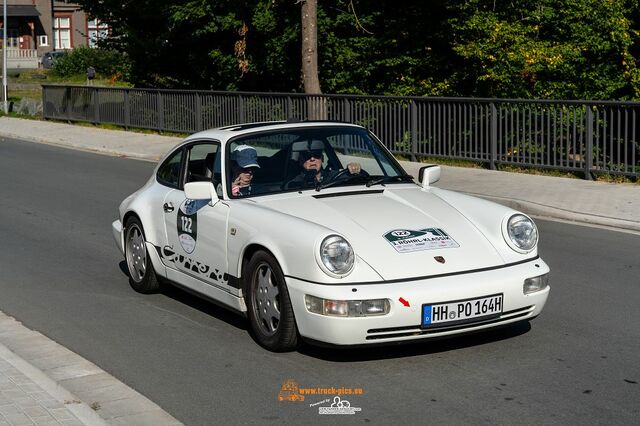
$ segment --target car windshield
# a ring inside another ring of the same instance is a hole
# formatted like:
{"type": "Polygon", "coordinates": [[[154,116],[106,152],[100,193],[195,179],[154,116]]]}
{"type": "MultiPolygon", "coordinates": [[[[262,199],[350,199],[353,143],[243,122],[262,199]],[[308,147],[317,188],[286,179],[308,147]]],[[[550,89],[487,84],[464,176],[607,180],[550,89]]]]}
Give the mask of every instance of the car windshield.
{"type": "Polygon", "coordinates": [[[321,191],[326,188],[340,186],[362,186],[385,185],[390,183],[411,182],[412,178],[401,168],[395,160],[367,130],[355,127],[338,126],[334,127],[323,126],[319,127],[293,128],[257,133],[233,139],[228,145],[227,172],[228,192],[232,198],[271,194],[283,192],[309,190],[321,191]]]}

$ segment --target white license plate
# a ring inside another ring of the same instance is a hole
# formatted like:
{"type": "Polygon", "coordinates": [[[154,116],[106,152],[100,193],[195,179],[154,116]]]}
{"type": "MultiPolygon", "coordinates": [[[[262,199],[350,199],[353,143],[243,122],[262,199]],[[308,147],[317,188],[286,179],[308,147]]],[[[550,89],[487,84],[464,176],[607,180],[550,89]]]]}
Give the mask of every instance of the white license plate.
{"type": "Polygon", "coordinates": [[[463,300],[434,304],[424,304],[422,307],[422,326],[427,327],[470,322],[487,319],[492,316],[496,317],[502,313],[503,305],[503,294],[499,294],[472,299],[463,300]]]}

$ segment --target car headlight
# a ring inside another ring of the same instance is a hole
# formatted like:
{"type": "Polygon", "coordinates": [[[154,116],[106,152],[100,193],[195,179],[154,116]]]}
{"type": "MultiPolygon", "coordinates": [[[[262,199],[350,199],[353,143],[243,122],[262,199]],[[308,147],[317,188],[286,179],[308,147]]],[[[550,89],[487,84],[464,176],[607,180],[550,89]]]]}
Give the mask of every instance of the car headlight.
{"type": "Polygon", "coordinates": [[[319,256],[319,260],[326,271],[337,277],[341,277],[350,273],[353,267],[355,255],[351,246],[343,237],[336,235],[332,235],[325,238],[320,245],[319,256]]]}
{"type": "Polygon", "coordinates": [[[508,220],[506,226],[506,234],[505,239],[511,248],[520,253],[528,253],[534,249],[538,241],[538,232],[535,223],[528,217],[522,214],[514,214],[508,220]]]}

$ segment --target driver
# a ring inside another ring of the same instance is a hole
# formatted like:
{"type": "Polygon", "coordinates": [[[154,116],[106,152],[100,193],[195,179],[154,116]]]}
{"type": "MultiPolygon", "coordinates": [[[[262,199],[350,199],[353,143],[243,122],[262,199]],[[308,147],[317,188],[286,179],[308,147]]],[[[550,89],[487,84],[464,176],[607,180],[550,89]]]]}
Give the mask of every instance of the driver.
{"type": "MultiPolygon", "coordinates": [[[[323,163],[324,157],[322,149],[311,149],[304,151],[300,151],[298,157],[299,164],[302,168],[301,172],[287,183],[287,187],[312,187],[327,181],[329,181],[341,171],[329,170],[323,167],[323,163]]],[[[346,168],[350,174],[354,175],[361,172],[361,164],[354,162],[348,164],[346,168]]]]}

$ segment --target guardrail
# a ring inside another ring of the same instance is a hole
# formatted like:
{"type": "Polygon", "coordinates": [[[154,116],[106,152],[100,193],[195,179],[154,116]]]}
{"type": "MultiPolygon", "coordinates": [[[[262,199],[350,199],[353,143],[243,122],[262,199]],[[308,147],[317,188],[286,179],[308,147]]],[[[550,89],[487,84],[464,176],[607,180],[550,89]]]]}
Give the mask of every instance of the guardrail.
{"type": "Polygon", "coordinates": [[[485,163],[493,169],[499,164],[552,169],[584,173],[585,179],[591,179],[593,173],[604,173],[634,177],[640,176],[639,103],[633,102],[489,99],[471,98],[386,97],[368,96],[166,90],[43,85],[43,114],[45,119],[115,124],[128,128],[140,128],[189,133],[209,128],[248,122],[295,119],[325,119],[358,123],[372,130],[392,152],[412,158],[429,157],[468,160],[485,163]]]}

